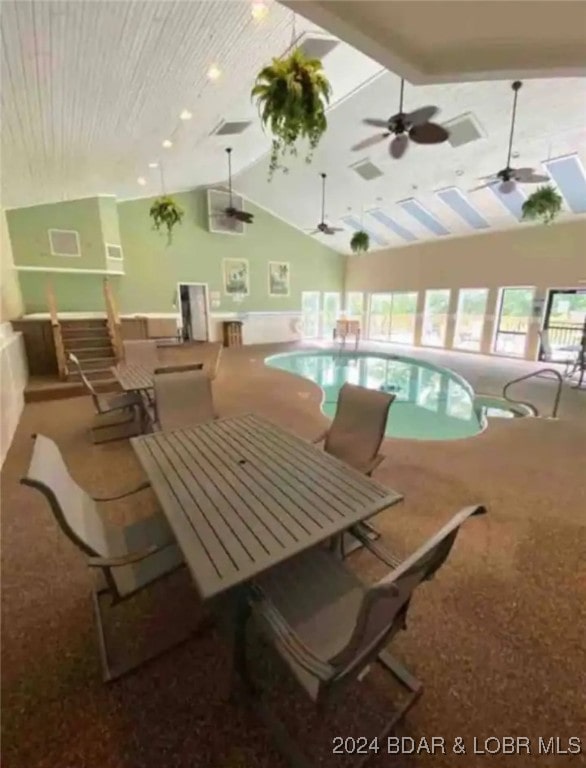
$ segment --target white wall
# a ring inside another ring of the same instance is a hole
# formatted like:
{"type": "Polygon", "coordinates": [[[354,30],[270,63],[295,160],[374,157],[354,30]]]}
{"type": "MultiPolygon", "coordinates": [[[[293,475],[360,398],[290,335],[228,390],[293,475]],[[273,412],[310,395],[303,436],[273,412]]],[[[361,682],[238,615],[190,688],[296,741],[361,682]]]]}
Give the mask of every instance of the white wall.
{"type": "Polygon", "coordinates": [[[0,323],[0,467],[3,463],[18,425],[24,405],[24,390],[28,377],[26,358],[22,334],[14,332],[10,323],[0,323]]]}
{"type": "Polygon", "coordinates": [[[210,341],[222,341],[222,322],[230,320],[243,320],[243,344],[248,345],[297,341],[301,340],[301,312],[278,312],[218,313],[210,313],[210,341]]]}

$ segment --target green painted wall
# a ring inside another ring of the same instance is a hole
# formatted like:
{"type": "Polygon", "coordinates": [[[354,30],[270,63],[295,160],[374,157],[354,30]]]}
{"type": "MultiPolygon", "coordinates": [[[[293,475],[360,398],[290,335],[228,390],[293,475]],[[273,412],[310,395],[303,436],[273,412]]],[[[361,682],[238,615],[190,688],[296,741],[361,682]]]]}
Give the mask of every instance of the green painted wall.
{"type": "Polygon", "coordinates": [[[208,282],[210,292],[221,292],[221,304],[215,311],[255,311],[300,309],[302,290],[342,290],[345,266],[344,257],[248,202],[244,208],[254,214],[255,219],[242,236],[212,234],[207,231],[207,193],[202,189],[173,196],[185,211],[182,223],[174,229],[172,245],[168,246],[166,233],[153,231],[148,214],[152,200],[145,199],[120,203],[118,207],[126,276],[119,282],[119,302],[123,312],[172,312],[178,282],[208,282]],[[243,258],[249,261],[250,295],[238,304],[223,292],[222,258],[243,258]],[[289,297],[270,297],[268,286],[268,261],[288,261],[291,266],[291,289],[289,297]]]}
{"type": "Polygon", "coordinates": [[[6,211],[7,222],[15,265],[45,267],[49,268],[104,269],[106,265],[99,202],[100,198],[90,198],[81,200],[69,201],[6,211]],[[48,229],[76,230],[79,234],[81,257],[51,256],[48,229]]]}
{"type": "Polygon", "coordinates": [[[98,198],[98,204],[101,222],[102,236],[104,243],[119,245],[121,241],[119,225],[118,206],[116,198],[112,197],[102,197],[98,198]]]}
{"type": "MultiPolygon", "coordinates": [[[[182,224],[174,229],[172,245],[167,245],[166,233],[153,231],[149,213],[152,198],[118,203],[118,214],[121,242],[123,248],[125,277],[112,278],[120,313],[173,313],[178,282],[203,282],[208,284],[210,292],[220,292],[220,306],[212,307],[212,311],[272,311],[299,310],[301,306],[301,292],[305,290],[342,291],[346,258],[247,202],[245,208],[255,214],[255,221],[242,236],[210,234],[207,230],[207,197],[205,189],[174,195],[185,212],[182,224]],[[222,258],[243,258],[249,260],[250,294],[240,303],[235,303],[232,297],[223,294],[222,258]],[[291,268],[291,289],[289,297],[270,297],[268,286],[268,261],[289,261],[291,268]]],[[[53,273],[51,278],[60,311],[103,311],[102,277],[98,275],[68,275],[53,273]]],[[[46,311],[44,295],[46,275],[39,273],[20,273],[24,301],[27,313],[46,311]]],[[[113,226],[107,198],[103,198],[100,207],[105,228],[113,226]]]]}

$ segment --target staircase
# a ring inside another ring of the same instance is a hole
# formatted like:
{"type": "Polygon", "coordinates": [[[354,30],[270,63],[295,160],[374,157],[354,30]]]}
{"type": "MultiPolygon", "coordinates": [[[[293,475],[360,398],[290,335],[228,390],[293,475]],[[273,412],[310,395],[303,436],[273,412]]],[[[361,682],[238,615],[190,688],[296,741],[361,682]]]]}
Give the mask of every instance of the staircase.
{"type": "MultiPolygon", "coordinates": [[[[90,381],[102,384],[110,383],[114,386],[116,382],[111,370],[111,368],[117,363],[108,328],[107,319],[85,319],[83,320],[61,320],[60,323],[64,349],[66,357],[71,353],[75,354],[78,358],[84,373],[90,381]]],[[[74,370],[72,366],[68,366],[66,381],[73,383],[81,383],[79,374],[74,370]]]]}

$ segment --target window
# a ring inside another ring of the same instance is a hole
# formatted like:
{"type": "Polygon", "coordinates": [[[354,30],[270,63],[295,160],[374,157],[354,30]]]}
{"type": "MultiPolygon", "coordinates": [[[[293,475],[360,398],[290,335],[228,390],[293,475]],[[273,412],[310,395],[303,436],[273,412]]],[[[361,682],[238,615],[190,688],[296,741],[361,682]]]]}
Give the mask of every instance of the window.
{"type": "Polygon", "coordinates": [[[390,317],[392,302],[392,294],[376,293],[371,295],[370,300],[370,309],[369,318],[368,337],[373,340],[381,340],[385,341],[389,340],[390,334],[390,317]]]}
{"type": "Polygon", "coordinates": [[[417,292],[401,292],[392,294],[391,316],[390,327],[390,341],[403,344],[413,344],[414,339],[416,315],[417,303],[417,292]]]}
{"type": "Polygon", "coordinates": [[[358,319],[362,322],[364,311],[364,294],[360,292],[349,292],[346,296],[345,310],[347,318],[358,319]]]}
{"type": "Polygon", "coordinates": [[[501,288],[498,319],[493,349],[495,353],[509,356],[524,357],[526,349],[527,336],[533,311],[534,288],[515,288],[501,288]]]}
{"type": "Polygon", "coordinates": [[[488,289],[480,288],[478,289],[461,289],[459,293],[453,348],[474,351],[480,351],[482,338],[488,293],[488,289]]]}
{"type": "Polygon", "coordinates": [[[302,292],[302,314],[303,338],[317,338],[319,335],[320,297],[320,293],[312,291],[310,292],[302,292]]]}
{"type": "Polygon", "coordinates": [[[566,361],[574,356],[580,345],[586,322],[586,289],[579,289],[553,289],[549,292],[543,330],[547,332],[547,339],[550,349],[544,349],[543,342],[540,351],[540,360],[566,361]]]}
{"type": "Polygon", "coordinates": [[[398,292],[396,293],[384,293],[372,294],[370,300],[370,312],[368,337],[373,340],[390,341],[397,343],[412,344],[414,339],[417,301],[417,292],[398,292]]]}
{"type": "Polygon", "coordinates": [[[336,322],[340,313],[341,298],[339,293],[327,292],[324,295],[323,304],[322,335],[324,338],[331,339],[333,338],[333,332],[336,326],[336,322]]]}
{"type": "Polygon", "coordinates": [[[450,289],[436,289],[426,291],[421,342],[423,345],[437,347],[444,347],[447,328],[447,322],[449,309],[450,293],[450,289]]]}

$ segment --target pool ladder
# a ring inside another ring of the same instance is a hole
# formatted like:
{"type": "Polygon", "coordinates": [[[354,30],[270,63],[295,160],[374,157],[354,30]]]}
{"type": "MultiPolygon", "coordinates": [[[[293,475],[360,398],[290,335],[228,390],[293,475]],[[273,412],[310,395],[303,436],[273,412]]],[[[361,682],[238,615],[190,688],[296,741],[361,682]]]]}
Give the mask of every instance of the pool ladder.
{"type": "Polygon", "coordinates": [[[551,414],[549,418],[556,419],[561,397],[563,382],[563,378],[557,370],[550,368],[543,368],[510,381],[504,386],[502,394],[503,398],[512,403],[523,405],[530,409],[535,416],[540,416],[538,409],[531,403],[512,399],[507,393],[511,386],[535,377],[549,378],[549,376],[543,376],[543,374],[552,374],[557,381],[556,393],[551,414]]]}

